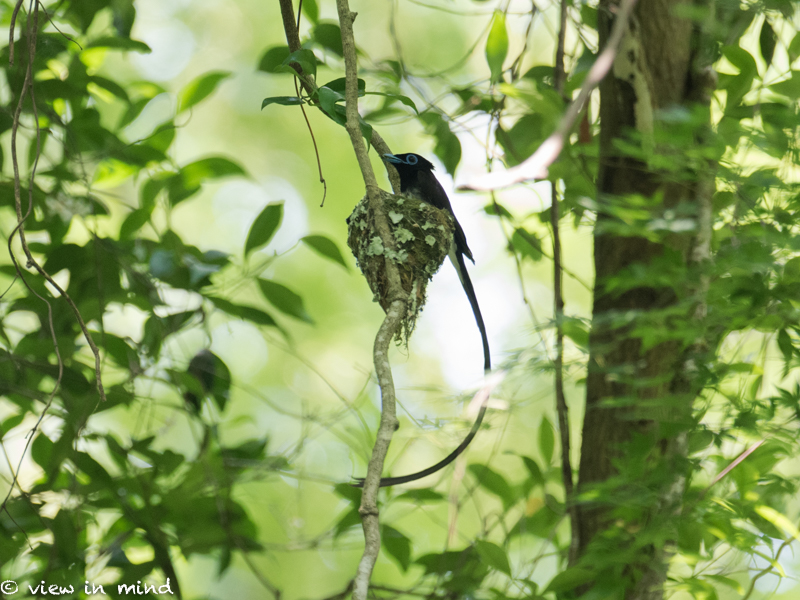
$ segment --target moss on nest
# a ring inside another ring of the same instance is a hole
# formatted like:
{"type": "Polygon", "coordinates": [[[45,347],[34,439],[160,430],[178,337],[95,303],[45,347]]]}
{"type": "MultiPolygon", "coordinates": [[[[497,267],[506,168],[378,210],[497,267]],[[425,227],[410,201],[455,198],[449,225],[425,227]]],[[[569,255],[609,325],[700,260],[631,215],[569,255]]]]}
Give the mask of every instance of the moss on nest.
{"type": "Polygon", "coordinates": [[[348,219],[348,244],[373,293],[373,298],[387,312],[391,300],[388,295],[388,283],[385,271],[385,258],[390,259],[397,265],[403,289],[409,294],[409,305],[398,334],[398,340],[407,342],[414,328],[416,320],[425,303],[427,284],[438,270],[448,254],[454,233],[453,218],[445,211],[412,197],[396,195],[381,191],[384,206],[396,244],[396,250],[387,250],[375,228],[373,211],[368,208],[366,196],[359,202],[348,219]]]}

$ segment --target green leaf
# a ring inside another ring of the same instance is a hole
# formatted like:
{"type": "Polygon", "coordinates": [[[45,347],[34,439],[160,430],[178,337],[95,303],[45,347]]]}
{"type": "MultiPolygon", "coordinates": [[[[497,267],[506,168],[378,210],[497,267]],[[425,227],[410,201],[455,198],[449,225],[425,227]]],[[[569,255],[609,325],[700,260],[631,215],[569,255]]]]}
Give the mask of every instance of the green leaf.
{"type": "Polygon", "coordinates": [[[510,220],[514,220],[512,215],[502,204],[495,202],[485,205],[483,209],[485,214],[493,216],[498,216],[510,220]]]}
{"type": "Polygon", "coordinates": [[[122,37],[108,36],[95,39],[86,46],[88,48],[95,48],[100,47],[140,52],[146,54],[152,53],[151,48],[143,42],[122,37]]]}
{"type": "MultiPolygon", "coordinates": [[[[346,89],[346,78],[342,77],[328,82],[323,86],[343,95],[344,96],[346,89]]],[[[359,78],[357,80],[358,92],[358,96],[361,97],[365,95],[366,88],[366,84],[364,80],[359,78]]]]}
{"type": "Polygon", "coordinates": [[[139,191],[139,202],[142,206],[142,208],[148,208],[152,210],[159,193],[166,187],[170,177],[175,176],[171,174],[165,177],[163,175],[146,181],[139,191]]]}
{"type": "Polygon", "coordinates": [[[137,209],[133,211],[126,217],[121,226],[119,235],[120,239],[129,239],[143,226],[148,222],[152,213],[152,206],[150,209],[144,208],[137,209]]]}
{"type": "Polygon", "coordinates": [[[269,73],[276,73],[277,66],[284,64],[284,62],[291,53],[287,45],[281,45],[267,49],[260,59],[257,70],[269,73]]]}
{"type": "Polygon", "coordinates": [[[800,57],[800,31],[793,38],[788,47],[788,51],[790,63],[793,63],[796,59],[800,57]]]}
{"type": "Polygon", "coordinates": [[[289,67],[293,72],[294,69],[293,63],[298,65],[301,69],[304,75],[307,75],[313,77],[316,75],[316,69],[318,62],[316,57],[312,51],[307,49],[300,49],[290,54],[283,62],[283,67],[289,67]]]}
{"type": "Polygon", "coordinates": [[[343,57],[343,50],[341,32],[338,24],[331,22],[323,22],[316,25],[311,32],[311,36],[314,41],[326,49],[340,57],[343,57]]]}
{"type": "Polygon", "coordinates": [[[592,571],[582,568],[572,567],[558,574],[552,579],[543,593],[553,592],[560,593],[572,590],[581,585],[589,582],[593,580],[595,575],[592,571]]]}
{"type": "Polygon", "coordinates": [[[262,110],[267,106],[271,104],[276,104],[288,106],[292,106],[299,105],[303,104],[303,100],[296,96],[279,96],[277,97],[273,97],[265,98],[262,102],[261,108],[262,110]]]}
{"type": "Polygon", "coordinates": [[[434,574],[451,577],[455,575],[454,579],[459,578],[468,582],[478,584],[488,573],[488,568],[482,562],[473,546],[460,551],[448,551],[424,555],[416,559],[416,563],[424,567],[426,574],[434,574]]]}
{"type": "Polygon", "coordinates": [[[530,478],[534,485],[535,486],[545,486],[545,478],[535,460],[529,457],[525,456],[521,456],[522,459],[530,474],[530,478]]]}
{"type": "Polygon", "coordinates": [[[403,500],[416,503],[445,501],[445,497],[440,493],[428,488],[422,488],[407,491],[397,496],[394,500],[403,500]]]}
{"type": "Polygon", "coordinates": [[[553,427],[548,418],[545,415],[540,423],[538,439],[540,451],[544,460],[545,464],[549,466],[551,463],[555,449],[555,432],[553,427]]]}
{"type": "Polygon", "coordinates": [[[344,483],[335,484],[333,489],[336,494],[348,500],[356,506],[360,504],[362,497],[363,489],[344,483]]]}
{"type": "Polygon", "coordinates": [[[181,177],[186,188],[194,188],[198,186],[207,179],[218,178],[233,176],[245,176],[246,172],[239,164],[226,158],[217,156],[212,156],[188,164],[180,169],[181,177]]]}
{"type": "Polygon", "coordinates": [[[118,34],[124,37],[129,37],[135,19],[136,13],[134,5],[134,0],[117,0],[112,2],[110,7],[113,15],[113,24],[118,34]]]}
{"type": "Polygon", "coordinates": [[[409,107],[418,115],[420,114],[414,102],[409,98],[403,95],[390,93],[376,92],[366,92],[366,95],[370,95],[383,96],[392,100],[396,100],[409,107]]]}
{"type": "Polygon", "coordinates": [[[168,200],[171,206],[175,206],[179,203],[195,194],[200,189],[199,185],[191,187],[185,185],[184,179],[179,173],[168,178],[165,182],[168,200]]]}
{"type": "Polygon", "coordinates": [[[588,349],[589,337],[589,333],[585,324],[579,319],[568,317],[562,317],[562,328],[564,335],[573,341],[578,346],[583,349],[588,349]]]}
{"type": "Polygon", "coordinates": [[[159,249],[153,252],[149,261],[149,271],[152,276],[162,280],[171,276],[175,271],[177,267],[177,262],[173,251],[169,250],[159,249]]]}
{"type": "Polygon", "coordinates": [[[724,576],[720,575],[708,574],[704,574],[704,578],[727,586],[735,590],[737,594],[741,595],[745,593],[744,587],[737,581],[731,578],[724,576]]]}
{"type": "Polygon", "coordinates": [[[176,132],[176,127],[172,121],[168,121],[158,126],[148,138],[143,142],[146,144],[162,152],[166,152],[169,148],[174,140],[176,132]]]}
{"type": "Polygon", "coordinates": [[[784,266],[783,275],[783,281],[789,283],[795,283],[800,282],[800,257],[796,257],[787,261],[784,266]]]}
{"type": "Polygon", "coordinates": [[[283,285],[273,281],[259,278],[257,281],[260,289],[265,298],[274,306],[279,310],[284,313],[311,324],[315,323],[305,309],[302,297],[283,285]]]}
{"type": "Polygon", "coordinates": [[[373,130],[372,126],[369,124],[359,115],[358,117],[360,130],[367,143],[368,150],[371,143],[371,141],[373,130]]]}
{"type": "Polygon", "coordinates": [[[39,432],[31,445],[31,456],[36,463],[46,471],[47,471],[50,464],[54,443],[44,433],[39,432]]]}
{"type": "Polygon", "coordinates": [[[737,197],[733,192],[727,191],[717,191],[712,198],[712,204],[715,214],[732,205],[737,201],[737,197]]]}
{"type": "Polygon", "coordinates": [[[510,564],[506,552],[499,546],[491,542],[478,539],[475,543],[476,550],[484,563],[497,570],[504,573],[510,577],[511,573],[510,564]]]}
{"type": "Polygon", "coordinates": [[[755,75],[757,72],[757,66],[755,60],[749,52],[738,46],[729,45],[723,47],[722,52],[726,59],[740,71],[740,74],[750,74],[755,75]]]}
{"type": "Polygon", "coordinates": [[[0,424],[0,439],[7,434],[13,429],[19,425],[26,417],[26,413],[22,413],[15,415],[8,418],[0,424]]]}
{"type": "Polygon", "coordinates": [[[519,253],[524,258],[528,258],[535,262],[541,260],[543,255],[541,251],[541,243],[538,238],[534,233],[528,231],[523,228],[517,228],[511,236],[511,243],[512,249],[519,253]]]}
{"type": "Polygon", "coordinates": [[[792,357],[794,349],[791,338],[786,329],[781,329],[778,334],[777,341],[779,348],[783,355],[785,362],[788,364],[792,357]]]}
{"type": "Polygon", "coordinates": [[[788,517],[771,507],[765,505],[755,506],[755,512],[770,523],[776,528],[783,531],[786,535],[796,539],[800,539],[800,531],[794,523],[788,517]]]}
{"type": "MultiPolygon", "coordinates": [[[[186,372],[197,385],[194,386],[198,394],[210,394],[216,403],[220,411],[224,411],[230,396],[231,375],[227,365],[216,354],[204,349],[191,359],[186,372]]],[[[260,449],[263,451],[263,444],[260,449]]]]}
{"type": "Polygon", "coordinates": [[[496,138],[505,151],[506,155],[506,160],[510,166],[514,166],[522,162],[536,151],[549,133],[549,128],[545,125],[545,121],[541,114],[535,113],[523,115],[508,131],[498,124],[496,131],[496,138]]]}
{"type": "Polygon", "coordinates": [[[96,76],[91,76],[90,81],[97,86],[106,90],[118,98],[122,99],[127,103],[131,101],[125,89],[117,83],[104,77],[96,76]]]}
{"type": "Polygon", "coordinates": [[[306,16],[312,23],[316,23],[319,18],[319,8],[316,0],[304,0],[302,6],[302,11],[306,16]]]}
{"type": "Polygon", "coordinates": [[[277,322],[267,313],[259,309],[248,306],[235,304],[227,300],[212,296],[206,296],[216,307],[230,315],[246,320],[259,325],[271,326],[279,328],[277,322]]]}
{"type": "Polygon", "coordinates": [[[198,258],[190,254],[183,255],[183,263],[188,268],[189,278],[189,286],[193,289],[202,282],[210,282],[210,276],[221,269],[221,265],[202,261],[198,258]]]}
{"type": "Polygon", "coordinates": [[[744,97],[751,89],[754,79],[757,74],[757,68],[755,60],[749,52],[737,46],[725,46],[723,49],[723,54],[728,60],[732,64],[740,70],[739,74],[734,76],[726,75],[720,75],[720,88],[727,90],[728,97],[726,103],[726,111],[736,108],[741,102],[744,97]]]}
{"type": "Polygon", "coordinates": [[[434,149],[435,155],[441,160],[449,174],[453,174],[461,159],[461,147],[459,139],[451,130],[441,115],[429,111],[421,114],[420,118],[426,125],[425,129],[427,133],[435,138],[436,142],[434,149]]]}
{"type": "Polygon", "coordinates": [[[195,79],[184,87],[180,92],[178,96],[179,112],[183,112],[191,108],[213,93],[220,83],[232,74],[227,71],[215,71],[203,75],[195,79]]]}
{"type": "Polygon", "coordinates": [[[88,454],[80,452],[75,452],[70,458],[77,468],[92,479],[92,485],[99,484],[109,486],[113,486],[113,480],[109,473],[92,457],[88,454]]]}
{"type": "Polygon", "coordinates": [[[269,203],[256,218],[250,228],[245,245],[245,257],[253,250],[269,243],[280,225],[283,215],[283,202],[269,203]]]}
{"type": "Polygon", "coordinates": [[[479,485],[488,491],[500,498],[506,508],[510,507],[515,500],[514,491],[503,476],[484,465],[474,464],[469,464],[468,469],[476,479],[479,485]]]}
{"type": "Polygon", "coordinates": [[[503,65],[508,53],[508,34],[506,28],[505,15],[502,11],[496,10],[493,18],[492,25],[487,40],[485,50],[486,59],[490,69],[491,75],[491,82],[496,83],[502,79],[503,65]]]}
{"type": "Polygon", "coordinates": [[[361,517],[358,511],[358,507],[356,506],[347,511],[334,526],[334,530],[333,539],[335,540],[349,529],[361,523],[361,517]]]}
{"type": "Polygon", "coordinates": [[[707,429],[703,428],[704,429],[696,429],[690,432],[688,436],[688,454],[692,454],[703,450],[709,446],[714,441],[715,437],[713,433],[707,429]]]}
{"type": "Polygon", "coordinates": [[[397,561],[404,572],[407,571],[411,563],[411,540],[399,531],[389,526],[385,525],[381,529],[381,541],[388,555],[392,556],[397,561]]]}
{"type": "Polygon", "coordinates": [[[348,271],[349,267],[336,243],[327,237],[322,235],[309,235],[300,240],[307,245],[313,250],[322,256],[331,260],[341,265],[348,271]]]}
{"type": "Polygon", "coordinates": [[[785,96],[794,100],[800,95],[800,71],[793,70],[791,73],[791,78],[771,85],[770,84],[769,89],[777,94],[785,96]]]}
{"type": "Polygon", "coordinates": [[[597,28],[597,21],[598,9],[595,7],[591,7],[587,4],[583,3],[580,8],[580,12],[582,24],[596,30],[597,28]]]}
{"type": "Polygon", "coordinates": [[[340,125],[344,125],[346,121],[346,117],[341,113],[344,111],[337,111],[337,103],[345,99],[343,95],[325,86],[319,89],[318,96],[321,108],[329,117],[340,125]]]}
{"type": "Polygon", "coordinates": [[[760,52],[768,67],[771,65],[777,41],[777,36],[774,31],[768,20],[765,19],[760,32],[759,41],[760,52]]]}

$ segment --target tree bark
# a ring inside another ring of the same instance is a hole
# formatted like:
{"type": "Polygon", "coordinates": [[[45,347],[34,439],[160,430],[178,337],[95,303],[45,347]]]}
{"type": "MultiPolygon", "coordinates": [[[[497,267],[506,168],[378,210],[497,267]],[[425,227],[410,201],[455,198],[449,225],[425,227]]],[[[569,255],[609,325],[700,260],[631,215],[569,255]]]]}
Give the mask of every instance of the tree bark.
{"type": "MultiPolygon", "coordinates": [[[[647,321],[649,327],[670,328],[670,321],[658,315],[695,291],[687,281],[682,289],[666,285],[628,288],[620,294],[609,288],[608,282],[638,267],[649,272],[663,262],[687,266],[705,258],[699,250],[711,227],[701,174],[692,180],[670,177],[648,168],[646,161],[619,150],[618,139],[638,146],[644,155],[660,152],[654,135],[659,110],[697,103],[696,52],[698,33],[692,22],[675,14],[679,4],[691,4],[691,0],[639,0],[611,71],[600,85],[600,167],[598,179],[598,213],[594,237],[595,283],[586,404],[579,471],[579,495],[603,486],[602,503],[579,503],[579,556],[586,558],[608,543],[623,545],[618,554],[607,557],[600,568],[622,565],[627,598],[661,598],[669,551],[653,543],[644,553],[636,544],[636,531],[658,522],[663,524],[673,501],[678,501],[683,490],[681,460],[685,453],[685,435],[696,387],[686,382],[687,344],[677,339],[646,345],[634,327],[647,321]],[[649,219],[657,219],[676,207],[694,206],[695,230],[687,234],[639,235],[619,231],[625,225],[616,212],[632,196],[651,200],[637,203],[637,208],[649,211],[649,219]],[[655,502],[638,513],[634,507],[624,513],[631,521],[621,523],[616,508],[624,506],[625,486],[646,485],[655,502]]],[[[601,0],[598,25],[601,48],[606,44],[618,2],[601,0]]]]}

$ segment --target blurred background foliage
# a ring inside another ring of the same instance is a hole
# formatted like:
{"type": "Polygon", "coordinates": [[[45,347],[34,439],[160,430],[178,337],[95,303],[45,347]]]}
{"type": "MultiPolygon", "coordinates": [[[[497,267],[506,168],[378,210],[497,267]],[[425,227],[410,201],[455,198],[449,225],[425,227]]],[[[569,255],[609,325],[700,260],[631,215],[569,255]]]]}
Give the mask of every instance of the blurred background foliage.
{"type": "MultiPolygon", "coordinates": [[[[0,426],[4,506],[0,518],[0,578],[31,586],[100,584],[115,598],[117,583],[171,581],[172,591],[188,598],[260,597],[323,598],[346,592],[362,549],[358,490],[346,484],[364,473],[379,418],[379,399],[372,375],[371,342],[383,316],[345,247],[345,221],[364,189],[345,130],[315,108],[307,108],[326,186],[319,181],[314,148],[297,100],[278,4],[248,0],[64,0],[39,4],[33,91],[23,104],[17,137],[23,211],[34,200],[24,229],[34,257],[74,301],[99,349],[106,400],[95,389],[94,359],[71,309],[27,264],[16,236],[11,130],[29,56],[25,31],[35,27],[27,2],[16,20],[14,66],[2,50],[0,224],[24,272],[24,284],[7,254],[1,259],[0,426]],[[60,376],[50,326],[64,366],[60,376]]],[[[377,129],[395,152],[417,152],[433,159],[477,260],[472,272],[497,362],[509,371],[485,426],[464,461],[429,481],[383,492],[383,550],[373,578],[376,596],[553,597],[580,584],[580,573],[561,573],[569,537],[553,424],[550,181],[528,184],[491,195],[455,193],[453,187],[490,168],[521,163],[554,130],[565,105],[552,86],[558,3],[544,1],[354,1],[365,133],[377,129]]],[[[678,111],[660,116],[658,170],[718,161],[712,322],[725,329],[714,378],[699,403],[691,457],[694,470],[668,590],[673,598],[795,597],[797,564],[786,549],[796,532],[798,315],[797,152],[800,41],[795,2],[718,2],[716,40],[719,89],[712,103],[713,140],[699,147],[693,135],[704,116],[678,111]],[[700,493],[744,448],[767,440],[709,494],[700,493]]],[[[452,450],[468,428],[464,405],[481,379],[480,337],[454,271],[446,265],[429,288],[429,302],[407,349],[398,347],[392,359],[401,402],[400,421],[386,468],[393,474],[412,472],[452,450]]],[[[593,281],[592,248],[598,144],[596,100],[551,173],[562,202],[565,281],[566,384],[575,440],[579,438],[593,281]]],[[[320,86],[344,76],[335,6],[328,0],[304,0],[300,30],[304,60],[320,86]]],[[[597,54],[596,3],[570,1],[565,95],[575,94],[597,54]]],[[[634,199],[613,208],[623,234],[681,232],[688,222],[678,213],[653,224],[634,199]]],[[[651,274],[632,271],[614,284],[622,291],[651,274]]],[[[662,322],[643,324],[642,336],[660,340],[662,322]]],[[[0,2],[0,23],[10,28],[13,5],[0,2]]],[[[687,276],[665,265],[660,284],[687,276]]],[[[325,101],[336,114],[337,85],[330,83],[325,101]]],[[[699,7],[685,16],[700,22],[707,16],[699,7]]]]}

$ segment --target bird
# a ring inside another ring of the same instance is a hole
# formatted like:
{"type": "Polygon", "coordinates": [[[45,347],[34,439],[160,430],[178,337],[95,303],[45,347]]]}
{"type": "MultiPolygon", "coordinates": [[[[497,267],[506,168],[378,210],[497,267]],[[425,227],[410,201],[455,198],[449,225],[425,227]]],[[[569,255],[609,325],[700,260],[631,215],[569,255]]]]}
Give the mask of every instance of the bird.
{"type": "MultiPolygon", "coordinates": [[[[382,159],[397,170],[400,180],[400,193],[418,199],[446,212],[452,217],[454,224],[454,233],[448,254],[470,303],[482,339],[484,358],[484,371],[488,373],[491,369],[491,360],[486,330],[474,288],[466,268],[465,256],[474,264],[473,255],[467,244],[466,236],[452,209],[447,194],[433,173],[434,165],[422,156],[412,153],[384,154],[382,159]]],[[[486,411],[486,402],[481,407],[475,423],[462,443],[442,461],[422,471],[405,476],[382,478],[379,487],[387,487],[417,480],[439,471],[457,458],[471,442],[481,425],[486,411]]],[[[357,479],[356,487],[363,487],[364,479],[357,479]]]]}

